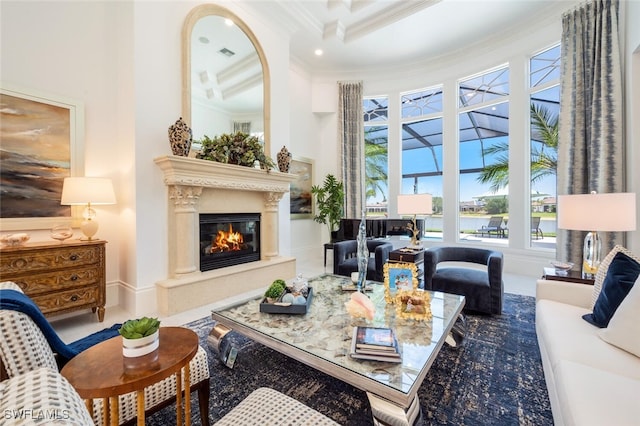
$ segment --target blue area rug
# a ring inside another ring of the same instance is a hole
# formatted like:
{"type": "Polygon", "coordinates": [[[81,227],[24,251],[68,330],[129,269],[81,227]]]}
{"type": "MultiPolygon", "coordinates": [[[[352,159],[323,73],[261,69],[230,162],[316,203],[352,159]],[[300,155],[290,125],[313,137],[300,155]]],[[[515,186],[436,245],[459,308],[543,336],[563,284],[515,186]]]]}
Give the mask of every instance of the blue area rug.
{"type": "MultiPolygon", "coordinates": [[[[503,315],[497,316],[467,315],[467,332],[464,346],[457,350],[445,345],[427,375],[418,392],[422,409],[421,425],[553,425],[552,417],[534,328],[535,312],[535,298],[510,294],[505,294],[503,315]]],[[[214,323],[209,317],[185,325],[198,333],[202,346],[208,351],[211,377],[210,421],[214,423],[258,387],[267,386],[282,392],[319,411],[345,426],[373,425],[368,400],[364,392],[237,334],[232,334],[234,343],[239,349],[239,354],[233,369],[229,369],[221,363],[208,346],[206,338],[214,323]]],[[[175,409],[168,407],[147,419],[147,425],[160,425],[175,424],[175,409]]],[[[200,418],[195,394],[193,394],[192,424],[200,425],[200,418]]]]}

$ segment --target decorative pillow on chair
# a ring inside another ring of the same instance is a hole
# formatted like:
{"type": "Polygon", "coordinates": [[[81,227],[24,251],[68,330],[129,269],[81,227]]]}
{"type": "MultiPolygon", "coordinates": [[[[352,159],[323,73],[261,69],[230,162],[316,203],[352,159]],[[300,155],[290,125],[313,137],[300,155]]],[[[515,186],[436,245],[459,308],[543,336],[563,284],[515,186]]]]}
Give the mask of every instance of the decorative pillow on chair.
{"type": "Polygon", "coordinates": [[[623,253],[618,251],[615,255],[608,268],[607,274],[603,282],[601,291],[591,314],[584,315],[583,318],[590,323],[600,328],[606,327],[620,304],[627,295],[633,286],[640,273],[640,263],[623,253]]]}
{"type": "Polygon", "coordinates": [[[628,352],[640,357],[640,276],[635,282],[631,290],[621,303],[611,319],[607,328],[600,330],[599,335],[603,340],[628,352]]]}
{"type": "Polygon", "coordinates": [[[595,276],[591,307],[593,309],[599,296],[602,286],[604,280],[607,274],[609,266],[615,256],[619,252],[621,252],[640,263],[640,256],[635,255],[631,251],[620,245],[616,245],[607,255],[602,261],[595,276]]]}

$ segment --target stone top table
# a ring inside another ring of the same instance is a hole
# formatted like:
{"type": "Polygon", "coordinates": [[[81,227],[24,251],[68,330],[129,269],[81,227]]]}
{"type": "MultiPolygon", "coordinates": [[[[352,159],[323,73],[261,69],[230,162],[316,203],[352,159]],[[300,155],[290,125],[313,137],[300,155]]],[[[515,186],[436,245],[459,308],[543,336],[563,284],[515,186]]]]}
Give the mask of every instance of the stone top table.
{"type": "Polygon", "coordinates": [[[382,420],[394,417],[393,423],[407,421],[412,424],[419,414],[418,389],[464,307],[464,297],[440,292],[429,292],[432,318],[428,320],[416,320],[396,317],[395,305],[385,303],[383,284],[368,281],[374,291],[366,293],[376,305],[376,313],[372,322],[361,318],[353,318],[347,313],[344,304],[351,298],[351,293],[342,291],[342,284],[350,284],[350,278],[326,274],[309,280],[309,286],[313,288],[313,299],[306,315],[271,314],[259,312],[260,298],[213,311],[212,318],[218,323],[212,332],[219,333],[220,324],[236,331],[260,343],[367,392],[375,418],[382,420]],[[389,327],[394,329],[402,352],[402,362],[397,364],[355,359],[349,356],[354,326],[389,327]],[[398,408],[402,408],[403,416],[397,416],[398,408]]]}

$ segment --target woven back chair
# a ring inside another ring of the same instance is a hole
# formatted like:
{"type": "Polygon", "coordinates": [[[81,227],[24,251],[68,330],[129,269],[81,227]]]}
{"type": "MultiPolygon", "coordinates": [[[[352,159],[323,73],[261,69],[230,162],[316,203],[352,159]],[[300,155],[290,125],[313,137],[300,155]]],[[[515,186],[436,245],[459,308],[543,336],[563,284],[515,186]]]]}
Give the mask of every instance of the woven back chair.
{"type": "Polygon", "coordinates": [[[82,399],[66,379],[56,371],[46,368],[39,368],[4,381],[0,382],[0,410],[3,414],[3,418],[10,424],[11,420],[18,424],[40,425],[63,424],[71,426],[85,426],[93,424],[91,417],[82,399]]]}
{"type": "MultiPolygon", "coordinates": [[[[47,368],[58,372],[56,358],[43,333],[29,316],[20,312],[9,310],[0,310],[0,359],[10,379],[40,368],[47,368]]],[[[210,394],[208,361],[206,351],[200,346],[198,351],[190,363],[190,375],[191,391],[197,391],[202,425],[209,426],[209,398],[210,394]]],[[[148,415],[175,402],[177,390],[174,377],[169,377],[145,389],[145,408],[148,415]]],[[[119,416],[121,424],[134,424],[137,415],[136,392],[119,396],[119,416]]],[[[103,413],[104,408],[102,399],[93,399],[93,418],[96,425],[102,425],[103,413]]],[[[5,288],[19,290],[2,282],[0,289],[5,288]]]]}

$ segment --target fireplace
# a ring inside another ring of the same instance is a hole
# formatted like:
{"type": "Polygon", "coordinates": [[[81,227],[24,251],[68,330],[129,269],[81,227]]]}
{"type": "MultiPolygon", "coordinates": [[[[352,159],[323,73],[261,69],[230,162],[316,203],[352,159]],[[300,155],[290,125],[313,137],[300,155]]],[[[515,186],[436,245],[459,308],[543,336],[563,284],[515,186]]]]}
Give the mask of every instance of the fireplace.
{"type": "Polygon", "coordinates": [[[279,254],[279,205],[284,194],[289,191],[289,184],[295,180],[295,175],[192,158],[169,155],[154,160],[162,171],[167,188],[168,210],[168,253],[167,278],[156,282],[157,308],[162,315],[168,316],[250,292],[263,293],[265,287],[278,278],[294,277],[296,273],[296,258],[279,254]],[[213,214],[228,216],[247,213],[256,214],[257,223],[255,229],[241,231],[259,253],[255,255],[259,260],[205,271],[200,270],[200,215],[213,214]]]}
{"type": "Polygon", "coordinates": [[[207,271],[260,260],[260,213],[230,213],[228,214],[199,214],[199,221],[200,271],[207,271]]]}

